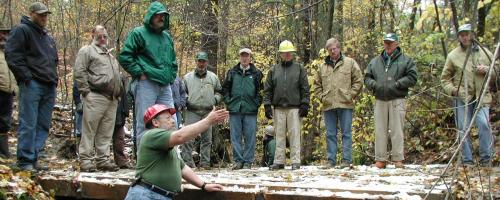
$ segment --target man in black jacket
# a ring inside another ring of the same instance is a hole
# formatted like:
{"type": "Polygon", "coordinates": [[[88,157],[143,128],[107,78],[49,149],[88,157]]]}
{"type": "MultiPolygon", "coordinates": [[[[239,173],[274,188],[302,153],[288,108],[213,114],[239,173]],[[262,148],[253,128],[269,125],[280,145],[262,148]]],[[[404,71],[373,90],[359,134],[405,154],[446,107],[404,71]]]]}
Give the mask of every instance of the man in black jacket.
{"type": "Polygon", "coordinates": [[[39,152],[44,147],[50,127],[53,107],[55,102],[56,92],[56,88],[58,81],[57,69],[58,59],[56,45],[53,39],[48,33],[46,27],[48,20],[48,15],[51,13],[43,3],[35,2],[29,8],[29,16],[23,16],[20,24],[13,28],[10,36],[7,41],[5,50],[7,62],[15,77],[19,86],[19,126],[17,135],[18,139],[17,154],[17,163],[20,168],[24,170],[42,170],[47,168],[39,165],[37,161],[39,152]]]}
{"type": "Polygon", "coordinates": [[[292,161],[292,170],[300,169],[301,160],[300,156],[301,148],[301,136],[300,132],[301,128],[301,118],[306,117],[309,109],[310,93],[310,87],[308,81],[306,69],[300,64],[294,61],[294,53],[296,50],[293,44],[290,41],[286,40],[280,43],[279,48],[281,62],[271,67],[267,74],[266,80],[264,84],[264,95],[263,102],[265,109],[265,114],[268,119],[274,119],[275,130],[276,148],[274,162],[270,167],[271,170],[285,169],[285,160],[286,140],[287,134],[290,142],[290,157],[292,161]]]}

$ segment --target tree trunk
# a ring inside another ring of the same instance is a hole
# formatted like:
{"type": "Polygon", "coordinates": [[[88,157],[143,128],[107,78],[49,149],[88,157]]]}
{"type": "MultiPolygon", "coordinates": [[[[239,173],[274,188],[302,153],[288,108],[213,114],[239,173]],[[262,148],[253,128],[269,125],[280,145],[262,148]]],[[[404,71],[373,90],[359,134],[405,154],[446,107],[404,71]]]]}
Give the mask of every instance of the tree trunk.
{"type": "Polygon", "coordinates": [[[329,38],[333,36],[332,34],[333,24],[334,23],[333,21],[335,10],[335,0],[329,0],[328,9],[328,13],[327,30],[327,38],[329,38]]]}
{"type": "MultiPolygon", "coordinates": [[[[220,38],[219,39],[218,58],[219,58],[218,62],[218,66],[227,66],[227,58],[226,58],[228,42],[229,39],[228,28],[229,23],[228,19],[230,8],[230,1],[228,0],[220,0],[220,4],[221,10],[219,26],[219,34],[220,38]]],[[[223,77],[224,72],[223,68],[218,75],[220,76],[218,77],[223,77]]]]}
{"type": "Polygon", "coordinates": [[[455,34],[458,30],[459,25],[458,22],[458,15],[456,7],[455,0],[448,0],[450,1],[449,3],[452,13],[452,20],[454,28],[455,34]]]}
{"type": "Polygon", "coordinates": [[[390,13],[391,17],[390,24],[390,32],[395,32],[395,22],[396,18],[395,13],[394,6],[392,2],[393,1],[387,1],[387,5],[389,8],[390,13]]]}
{"type": "Polygon", "coordinates": [[[414,29],[415,24],[415,20],[418,7],[419,5],[420,7],[420,4],[421,0],[414,0],[413,6],[412,8],[412,12],[410,17],[410,21],[409,25],[410,33],[412,33],[414,29]]]}
{"type": "Polygon", "coordinates": [[[485,5],[482,7],[478,9],[478,15],[477,32],[477,36],[479,37],[483,37],[485,33],[485,29],[486,23],[485,21],[488,14],[490,10],[492,3],[488,3],[490,4],[485,5]]]}
{"type": "Polygon", "coordinates": [[[217,74],[217,64],[218,56],[217,58],[218,48],[218,35],[217,37],[218,29],[218,21],[217,16],[214,10],[212,5],[218,6],[218,0],[210,0],[205,3],[204,8],[208,16],[206,16],[206,23],[202,23],[203,32],[201,37],[201,41],[202,47],[200,48],[208,54],[209,62],[208,70],[213,72],[217,74]]]}
{"type": "MultiPolygon", "coordinates": [[[[433,0],[434,5],[435,9],[436,17],[436,22],[438,26],[439,32],[443,33],[443,32],[439,16],[439,12],[438,7],[436,1],[437,0],[433,0]]],[[[446,44],[443,37],[440,38],[440,39],[443,51],[443,55],[446,60],[447,54],[447,49],[446,44]]]]}
{"type": "Polygon", "coordinates": [[[343,1],[345,0],[339,0],[337,1],[338,3],[338,21],[337,32],[339,41],[344,41],[343,34],[344,36],[343,29],[343,1]]]}

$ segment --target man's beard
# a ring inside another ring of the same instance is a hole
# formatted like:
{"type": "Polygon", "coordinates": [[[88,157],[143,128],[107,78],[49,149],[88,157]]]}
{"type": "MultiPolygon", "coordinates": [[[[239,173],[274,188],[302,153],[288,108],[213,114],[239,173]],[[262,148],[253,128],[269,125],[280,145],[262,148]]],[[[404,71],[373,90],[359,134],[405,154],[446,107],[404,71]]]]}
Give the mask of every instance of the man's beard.
{"type": "Polygon", "coordinates": [[[5,41],[1,41],[0,44],[0,49],[3,50],[5,49],[5,46],[6,42],[5,41]]]}
{"type": "Polygon", "coordinates": [[[98,44],[100,43],[96,40],[93,40],[93,44],[94,44],[99,47],[105,49],[107,49],[108,45],[108,42],[107,42],[104,44],[98,44]]]}

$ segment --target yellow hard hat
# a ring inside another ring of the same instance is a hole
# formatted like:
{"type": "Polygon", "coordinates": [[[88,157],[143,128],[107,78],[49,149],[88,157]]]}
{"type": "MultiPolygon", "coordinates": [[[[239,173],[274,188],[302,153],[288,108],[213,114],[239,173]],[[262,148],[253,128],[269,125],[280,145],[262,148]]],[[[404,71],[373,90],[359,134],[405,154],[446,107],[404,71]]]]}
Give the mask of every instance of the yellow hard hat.
{"type": "Polygon", "coordinates": [[[295,52],[296,50],[293,44],[289,41],[288,40],[284,40],[284,41],[280,43],[279,48],[279,52],[295,52]]]}

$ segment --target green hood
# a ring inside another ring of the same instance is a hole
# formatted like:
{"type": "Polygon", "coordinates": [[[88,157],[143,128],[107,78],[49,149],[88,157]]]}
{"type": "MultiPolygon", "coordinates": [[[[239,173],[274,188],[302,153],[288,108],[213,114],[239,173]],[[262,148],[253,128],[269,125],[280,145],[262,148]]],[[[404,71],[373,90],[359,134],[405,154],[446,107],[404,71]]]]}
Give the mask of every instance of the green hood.
{"type": "Polygon", "coordinates": [[[165,7],[162,3],[155,1],[157,2],[154,2],[150,5],[146,14],[144,18],[144,26],[148,28],[148,29],[152,29],[151,21],[153,16],[157,13],[163,11],[167,12],[165,19],[164,26],[162,27],[162,31],[164,30],[168,30],[169,28],[169,16],[168,11],[166,5],[165,7]]]}

